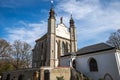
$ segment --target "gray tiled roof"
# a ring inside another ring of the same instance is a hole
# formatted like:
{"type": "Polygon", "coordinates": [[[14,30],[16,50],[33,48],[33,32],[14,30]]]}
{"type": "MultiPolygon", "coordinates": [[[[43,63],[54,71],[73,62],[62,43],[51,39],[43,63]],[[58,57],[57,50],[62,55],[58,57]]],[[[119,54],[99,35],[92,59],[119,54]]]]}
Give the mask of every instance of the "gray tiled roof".
{"type": "Polygon", "coordinates": [[[96,52],[103,51],[111,49],[115,49],[115,48],[105,43],[100,43],[92,45],[91,45],[80,49],[80,50],[77,51],[77,54],[85,54],[88,53],[86,54],[96,52]]]}

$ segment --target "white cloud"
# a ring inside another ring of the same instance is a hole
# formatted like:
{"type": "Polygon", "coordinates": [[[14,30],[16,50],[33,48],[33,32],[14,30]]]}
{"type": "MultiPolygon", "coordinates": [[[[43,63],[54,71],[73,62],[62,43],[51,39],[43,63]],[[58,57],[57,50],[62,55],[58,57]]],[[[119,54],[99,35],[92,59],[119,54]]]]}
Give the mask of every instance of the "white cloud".
{"type": "Polygon", "coordinates": [[[75,19],[77,30],[77,35],[78,39],[79,47],[83,47],[84,46],[80,44],[82,44],[86,41],[91,41],[86,44],[89,44],[94,43],[103,42],[107,40],[110,34],[111,33],[120,28],[120,15],[119,17],[120,11],[120,2],[114,1],[116,2],[110,2],[112,3],[106,2],[110,4],[109,5],[105,5],[104,7],[103,3],[100,2],[100,0],[73,0],[65,1],[67,0],[63,0],[58,4],[57,8],[58,12],[63,13],[61,12],[66,12],[63,15],[66,17],[68,17],[68,14],[70,14],[72,10],[73,18],[75,19]]]}
{"type": "Polygon", "coordinates": [[[91,1],[87,0],[79,1],[73,0],[65,1],[67,0],[62,0],[62,2],[58,4],[57,8],[59,9],[57,9],[58,11],[64,13],[62,12],[69,13],[69,15],[72,11],[72,13],[76,19],[79,19],[87,15],[95,10],[96,10],[99,5],[95,4],[96,3],[98,3],[98,0],[93,0],[91,1]],[[97,7],[95,6],[97,5],[97,7]]]}
{"type": "MultiPolygon", "coordinates": [[[[57,5],[55,9],[57,10],[54,12],[58,13],[56,18],[58,23],[60,16],[61,16],[65,17],[63,18],[66,25],[69,27],[69,25],[68,25],[71,12],[72,12],[73,16],[73,17],[75,20],[77,31],[77,35],[79,46],[80,47],[84,47],[82,46],[87,45],[95,43],[102,42],[106,41],[110,34],[111,33],[116,30],[120,28],[120,2],[115,2],[109,3],[109,6],[105,6],[99,1],[101,0],[68,0],[70,1],[65,0],[61,0],[57,5]],[[86,44],[83,44],[84,43],[86,44]]],[[[19,21],[20,26],[17,29],[14,25],[15,28],[9,29],[7,29],[9,34],[8,37],[10,41],[12,41],[18,39],[26,41],[30,43],[33,43],[34,41],[35,40],[41,36],[46,32],[47,28],[47,22],[42,21],[39,23],[27,23],[23,21],[19,21]]]]}
{"type": "Polygon", "coordinates": [[[27,23],[23,21],[20,21],[16,24],[20,27],[13,26],[15,27],[6,29],[9,35],[7,37],[11,43],[12,42],[15,40],[18,40],[25,41],[31,44],[32,45],[34,45],[34,41],[39,38],[43,35],[44,35],[44,34],[46,31],[47,23],[43,21],[42,21],[39,23],[27,23]]]}

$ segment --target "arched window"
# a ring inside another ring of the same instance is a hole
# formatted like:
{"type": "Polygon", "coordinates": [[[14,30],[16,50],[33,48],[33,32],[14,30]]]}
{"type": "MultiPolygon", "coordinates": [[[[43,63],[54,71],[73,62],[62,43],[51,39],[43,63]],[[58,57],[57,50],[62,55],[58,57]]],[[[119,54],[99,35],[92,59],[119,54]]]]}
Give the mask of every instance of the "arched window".
{"type": "Polygon", "coordinates": [[[62,55],[66,54],[65,53],[65,44],[66,43],[62,42],[62,55]]]}
{"type": "Polygon", "coordinates": [[[43,50],[43,42],[41,46],[42,48],[43,50]]]}
{"type": "Polygon", "coordinates": [[[89,67],[90,71],[98,71],[98,68],[96,60],[93,58],[92,57],[89,61],[89,67]]]}
{"type": "Polygon", "coordinates": [[[66,51],[68,54],[68,43],[66,41],[66,51]]]}
{"type": "Polygon", "coordinates": [[[57,44],[57,57],[59,60],[60,56],[60,41],[58,41],[57,44]]]}
{"type": "Polygon", "coordinates": [[[72,64],[73,68],[76,69],[76,61],[74,60],[73,59],[72,64]]]}

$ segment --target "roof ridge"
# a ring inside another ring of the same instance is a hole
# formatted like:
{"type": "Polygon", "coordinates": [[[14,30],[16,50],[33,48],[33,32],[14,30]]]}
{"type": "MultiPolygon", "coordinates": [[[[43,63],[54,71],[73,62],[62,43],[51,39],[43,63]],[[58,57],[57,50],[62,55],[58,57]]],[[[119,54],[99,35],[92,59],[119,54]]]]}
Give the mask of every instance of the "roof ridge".
{"type": "Polygon", "coordinates": [[[88,46],[84,47],[78,50],[77,53],[84,53],[97,51],[104,50],[112,48],[116,48],[112,46],[107,44],[107,43],[102,42],[100,43],[95,44],[88,46]]]}

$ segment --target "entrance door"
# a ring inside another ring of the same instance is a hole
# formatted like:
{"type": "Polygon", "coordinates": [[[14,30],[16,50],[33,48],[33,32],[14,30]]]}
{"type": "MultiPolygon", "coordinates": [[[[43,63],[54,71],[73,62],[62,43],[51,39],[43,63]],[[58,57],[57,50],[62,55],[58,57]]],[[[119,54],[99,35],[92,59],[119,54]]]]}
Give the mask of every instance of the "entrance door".
{"type": "Polygon", "coordinates": [[[44,80],[50,80],[50,74],[49,70],[45,70],[44,73],[44,80]]]}

